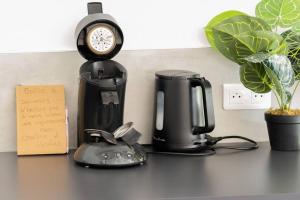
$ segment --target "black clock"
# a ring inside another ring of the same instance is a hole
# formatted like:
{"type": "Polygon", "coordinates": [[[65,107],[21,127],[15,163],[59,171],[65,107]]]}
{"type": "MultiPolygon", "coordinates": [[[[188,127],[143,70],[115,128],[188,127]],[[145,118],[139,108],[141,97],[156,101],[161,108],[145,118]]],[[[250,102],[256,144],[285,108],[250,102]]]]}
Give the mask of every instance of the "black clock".
{"type": "Polygon", "coordinates": [[[75,37],[78,50],[81,55],[88,60],[101,61],[110,59],[114,57],[120,50],[123,44],[123,34],[121,29],[118,25],[115,20],[111,15],[102,13],[102,7],[97,7],[97,4],[90,3],[88,9],[88,15],[80,21],[76,28],[75,33],[75,37]]]}

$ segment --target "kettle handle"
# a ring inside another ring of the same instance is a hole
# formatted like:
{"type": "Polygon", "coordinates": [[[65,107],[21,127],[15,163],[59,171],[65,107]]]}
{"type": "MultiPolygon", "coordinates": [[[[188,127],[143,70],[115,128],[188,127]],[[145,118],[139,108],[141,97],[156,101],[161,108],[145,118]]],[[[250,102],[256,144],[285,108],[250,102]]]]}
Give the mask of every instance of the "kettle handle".
{"type": "Polygon", "coordinates": [[[205,125],[204,127],[194,126],[193,128],[193,132],[194,134],[207,133],[212,132],[215,127],[214,109],[213,107],[212,88],[210,82],[208,81],[203,77],[199,78],[195,78],[191,79],[191,86],[199,86],[202,88],[203,100],[204,115],[205,121],[205,125]]]}

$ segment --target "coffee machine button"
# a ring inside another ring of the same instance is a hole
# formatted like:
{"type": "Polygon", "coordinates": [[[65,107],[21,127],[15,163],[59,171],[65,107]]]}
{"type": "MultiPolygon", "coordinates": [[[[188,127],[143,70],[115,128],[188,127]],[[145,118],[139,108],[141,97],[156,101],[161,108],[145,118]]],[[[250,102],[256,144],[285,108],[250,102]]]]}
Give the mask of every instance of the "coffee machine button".
{"type": "Polygon", "coordinates": [[[108,154],[105,153],[101,155],[105,158],[103,159],[108,159],[109,155],[108,157],[108,154]]]}
{"type": "Polygon", "coordinates": [[[127,154],[127,157],[130,158],[133,156],[131,154],[127,154]]]}

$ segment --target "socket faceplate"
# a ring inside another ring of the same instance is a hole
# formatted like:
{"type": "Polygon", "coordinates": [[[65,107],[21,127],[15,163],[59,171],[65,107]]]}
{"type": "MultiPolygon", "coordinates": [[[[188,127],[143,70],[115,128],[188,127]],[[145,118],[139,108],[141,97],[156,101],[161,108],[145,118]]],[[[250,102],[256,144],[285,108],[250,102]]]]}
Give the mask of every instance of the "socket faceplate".
{"type": "Polygon", "coordinates": [[[232,110],[253,109],[267,109],[271,107],[271,93],[260,94],[252,92],[252,91],[246,88],[241,84],[223,84],[223,108],[226,110],[232,110]]]}

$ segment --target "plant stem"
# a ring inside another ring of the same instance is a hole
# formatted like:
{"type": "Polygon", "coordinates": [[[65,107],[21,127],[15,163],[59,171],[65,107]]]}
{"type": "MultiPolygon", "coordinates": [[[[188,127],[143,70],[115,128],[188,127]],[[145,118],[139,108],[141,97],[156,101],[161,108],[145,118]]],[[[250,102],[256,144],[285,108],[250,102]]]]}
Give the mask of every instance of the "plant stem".
{"type": "Polygon", "coordinates": [[[276,90],[273,88],[272,90],[275,95],[275,96],[277,100],[277,102],[280,108],[282,108],[282,104],[280,98],[280,97],[276,90]]]}
{"type": "Polygon", "coordinates": [[[298,87],[300,83],[300,80],[299,80],[296,85],[294,89],[291,97],[291,101],[289,107],[290,108],[292,101],[293,98],[298,87]]]}
{"type": "Polygon", "coordinates": [[[296,85],[293,91],[292,96],[293,97],[300,83],[300,80],[299,80],[296,85]]]}

